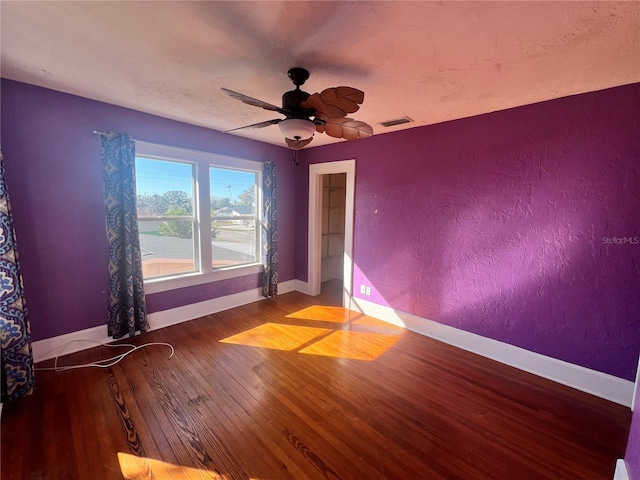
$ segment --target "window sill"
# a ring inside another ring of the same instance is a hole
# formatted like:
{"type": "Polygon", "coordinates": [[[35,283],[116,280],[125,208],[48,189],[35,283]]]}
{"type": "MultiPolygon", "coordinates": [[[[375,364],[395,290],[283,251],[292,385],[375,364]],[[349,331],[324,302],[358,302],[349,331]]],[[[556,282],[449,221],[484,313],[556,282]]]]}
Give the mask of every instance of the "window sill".
{"type": "Polygon", "coordinates": [[[144,280],[144,286],[145,294],[151,294],[188,287],[254,274],[263,272],[263,264],[251,264],[218,269],[212,272],[202,273],[198,272],[177,276],[144,280]]]}

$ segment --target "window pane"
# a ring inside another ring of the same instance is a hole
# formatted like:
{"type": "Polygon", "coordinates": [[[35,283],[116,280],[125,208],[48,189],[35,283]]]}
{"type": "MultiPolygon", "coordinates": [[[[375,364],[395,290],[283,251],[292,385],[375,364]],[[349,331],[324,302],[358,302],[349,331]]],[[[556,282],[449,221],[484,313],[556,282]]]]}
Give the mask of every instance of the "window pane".
{"type": "Polygon", "coordinates": [[[194,259],[194,246],[192,234],[193,221],[140,221],[139,227],[142,258],[143,278],[149,278],[187,273],[196,271],[194,259]]]}
{"type": "Polygon", "coordinates": [[[194,166],[191,164],[157,160],[136,157],[136,179],[138,216],[165,216],[193,215],[194,209],[193,201],[194,183],[194,166]]]}
{"type": "Polygon", "coordinates": [[[194,168],[193,164],[157,160],[138,157],[136,161],[136,173],[137,203],[143,274],[143,278],[152,278],[193,272],[198,270],[194,248],[194,224],[193,215],[195,210],[194,201],[194,168]],[[151,216],[186,216],[189,220],[145,220],[139,218],[151,216]]]}
{"type": "Polygon", "coordinates": [[[258,261],[256,254],[257,249],[256,240],[256,220],[228,221],[212,220],[212,245],[213,267],[217,268],[248,263],[253,263],[258,261]]]}
{"type": "Polygon", "coordinates": [[[256,215],[256,189],[257,173],[251,172],[211,167],[210,172],[211,203],[212,215],[222,216],[249,215],[256,215]]]}
{"type": "Polygon", "coordinates": [[[259,231],[256,227],[257,221],[257,203],[256,199],[258,174],[254,172],[241,171],[215,167],[210,167],[212,231],[212,255],[214,268],[258,262],[257,254],[259,231]]]}

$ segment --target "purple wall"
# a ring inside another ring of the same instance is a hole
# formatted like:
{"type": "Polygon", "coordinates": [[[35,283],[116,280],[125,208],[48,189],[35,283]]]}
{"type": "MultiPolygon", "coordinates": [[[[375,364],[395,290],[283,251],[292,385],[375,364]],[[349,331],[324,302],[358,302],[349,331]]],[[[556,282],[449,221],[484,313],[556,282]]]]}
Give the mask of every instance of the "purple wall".
{"type": "Polygon", "coordinates": [[[640,480],[640,382],[636,386],[636,404],[632,419],[625,457],[625,462],[630,480],[640,480]]]}
{"type": "MultiPolygon", "coordinates": [[[[256,160],[278,162],[279,279],[283,281],[294,279],[295,172],[287,149],[241,138],[111,105],[3,79],[2,84],[2,145],[6,168],[6,182],[11,198],[33,339],[38,340],[100,325],[106,324],[108,279],[103,189],[98,137],[92,134],[93,130],[126,132],[139,140],[256,160]]],[[[250,276],[167,292],[148,295],[149,312],[156,311],[210,299],[256,287],[261,282],[254,274],[250,276]]]]}
{"type": "Polygon", "coordinates": [[[296,244],[296,277],[307,279],[307,164],[353,158],[357,159],[354,240],[354,285],[365,283],[372,286],[372,297],[363,297],[355,287],[355,296],[559,359],[630,380],[634,378],[640,343],[640,214],[640,83],[551,101],[460,120],[302,151],[298,196],[296,244]],[[631,243],[618,243],[612,238],[631,237],[631,243]]]}

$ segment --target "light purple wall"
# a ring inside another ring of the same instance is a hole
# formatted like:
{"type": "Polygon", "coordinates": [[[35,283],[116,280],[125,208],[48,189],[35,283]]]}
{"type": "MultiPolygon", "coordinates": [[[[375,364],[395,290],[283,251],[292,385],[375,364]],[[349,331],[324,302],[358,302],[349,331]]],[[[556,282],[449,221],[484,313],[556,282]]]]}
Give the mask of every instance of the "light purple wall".
{"type": "Polygon", "coordinates": [[[412,314],[629,380],[633,379],[640,345],[640,244],[603,244],[603,237],[640,237],[640,83],[546,102],[470,118],[306,150],[302,152],[299,170],[296,245],[296,278],[307,279],[307,164],[353,158],[357,159],[354,240],[354,285],[371,284],[372,297],[365,297],[355,288],[356,296],[412,314]]]}
{"type": "Polygon", "coordinates": [[[625,462],[630,480],[640,480],[640,383],[636,385],[636,404],[632,419],[625,457],[625,462]]]}
{"type": "MultiPolygon", "coordinates": [[[[107,104],[3,79],[2,84],[2,145],[6,168],[6,179],[11,199],[33,339],[38,340],[92,327],[106,324],[108,279],[103,190],[99,143],[92,130],[126,132],[139,140],[262,161],[277,161],[278,168],[279,279],[283,281],[294,279],[295,170],[291,164],[289,150],[107,104]]],[[[148,295],[149,312],[156,311],[201,301],[256,287],[261,281],[254,275],[170,292],[148,295]]]]}

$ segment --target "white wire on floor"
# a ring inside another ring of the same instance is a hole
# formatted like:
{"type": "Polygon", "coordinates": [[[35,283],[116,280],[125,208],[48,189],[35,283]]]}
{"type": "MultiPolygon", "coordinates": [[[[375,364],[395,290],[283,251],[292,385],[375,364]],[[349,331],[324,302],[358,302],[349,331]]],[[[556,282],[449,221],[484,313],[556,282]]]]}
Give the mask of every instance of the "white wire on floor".
{"type": "Polygon", "coordinates": [[[36,367],[35,370],[44,371],[50,371],[61,372],[74,369],[87,368],[108,368],[122,361],[125,357],[134,352],[143,348],[151,346],[166,346],[170,348],[171,352],[168,359],[172,358],[175,352],[174,348],[171,344],[163,342],[152,342],[143,344],[138,346],[131,344],[105,344],[100,342],[89,340],[73,340],[62,346],[60,353],[55,358],[54,367],[36,367]],[[66,366],[58,366],[58,360],[63,354],[65,348],[76,342],[87,342],[102,346],[113,348],[124,347],[129,347],[130,350],[118,355],[109,358],[88,363],[66,366]]]}

